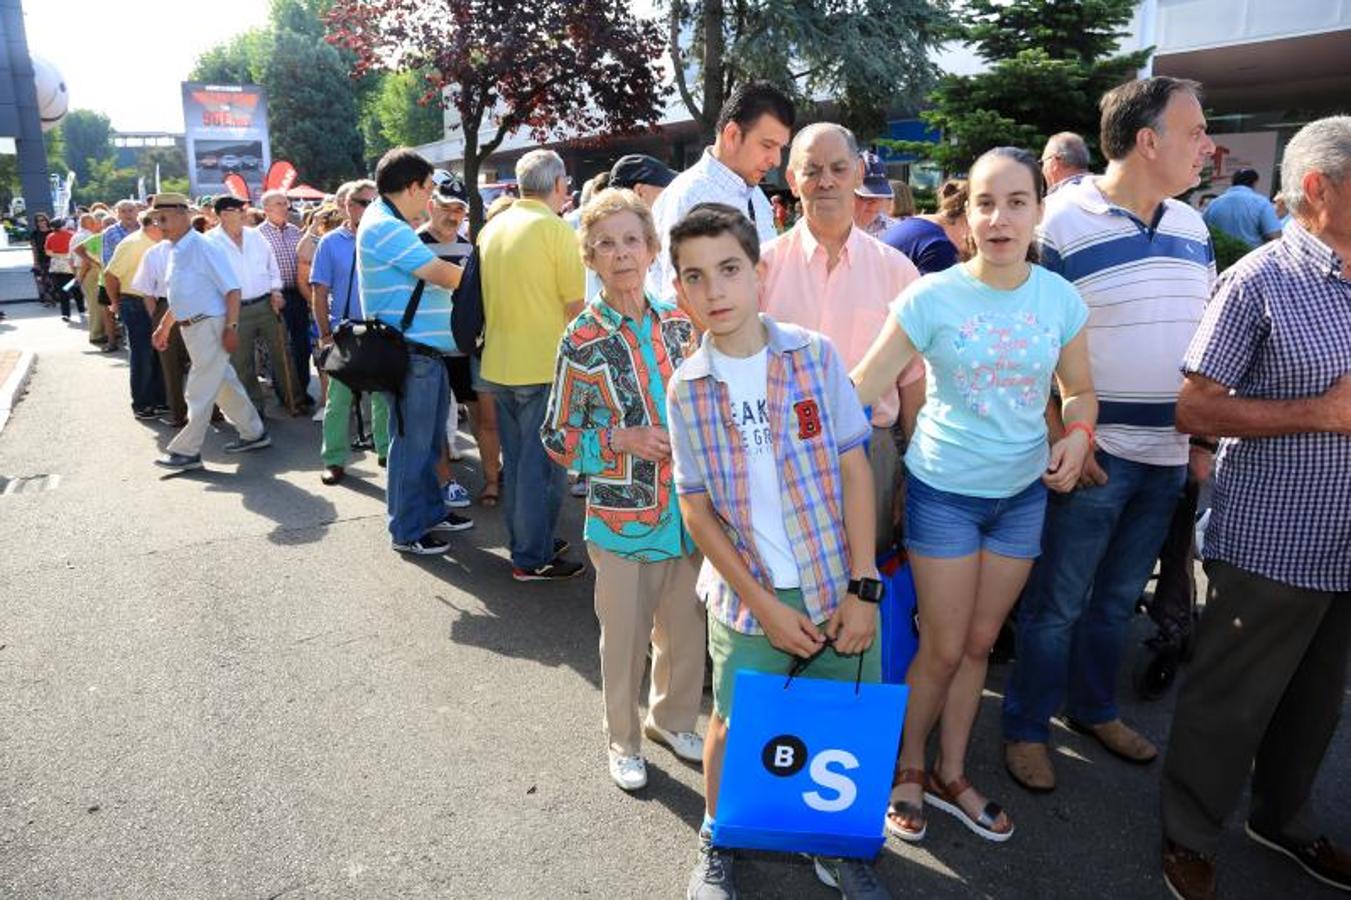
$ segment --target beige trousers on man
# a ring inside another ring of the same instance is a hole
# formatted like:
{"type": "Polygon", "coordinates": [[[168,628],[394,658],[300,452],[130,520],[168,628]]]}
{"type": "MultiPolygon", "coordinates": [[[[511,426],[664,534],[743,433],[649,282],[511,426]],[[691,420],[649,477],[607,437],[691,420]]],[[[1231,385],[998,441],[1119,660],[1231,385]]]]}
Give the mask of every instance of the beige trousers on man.
{"type": "Polygon", "coordinates": [[[169,452],[190,455],[199,454],[211,417],[214,402],[244,440],[253,440],[264,433],[263,422],[240,381],[222,344],[225,319],[221,316],[204,319],[190,325],[181,323],[181,335],[191,360],[185,387],[188,423],[168,445],[169,452]]]}
{"type": "Polygon", "coordinates": [[[649,645],[652,649],[652,670],[648,715],[659,727],[672,732],[694,732],[702,698],[706,645],[705,609],[694,592],[700,559],[697,555],[641,564],[587,543],[588,552],[595,568],[595,610],[601,626],[600,650],[606,725],[610,748],[621,755],[639,755],[643,739],[638,705],[649,645]]]}

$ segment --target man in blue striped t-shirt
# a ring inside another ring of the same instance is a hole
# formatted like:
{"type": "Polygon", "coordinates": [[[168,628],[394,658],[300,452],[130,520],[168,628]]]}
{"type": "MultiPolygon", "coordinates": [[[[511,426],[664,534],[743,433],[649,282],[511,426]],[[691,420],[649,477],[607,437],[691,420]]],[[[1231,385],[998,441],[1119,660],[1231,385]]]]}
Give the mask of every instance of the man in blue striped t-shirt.
{"type": "MultiPolygon", "coordinates": [[[[1101,98],[1101,147],[1109,163],[1105,175],[1063,187],[1048,199],[1039,237],[1043,264],[1074,283],[1091,312],[1086,327],[1099,410],[1096,454],[1088,459],[1078,489],[1049,499],[1040,557],[1023,594],[1017,639],[1018,660],[1009,678],[1003,710],[1006,764],[1016,781],[1032,790],[1051,790],[1056,782],[1048,748],[1050,717],[1063,707],[1072,725],[1091,734],[1111,752],[1134,763],[1148,763],[1158,755],[1153,744],[1120,721],[1114,690],[1129,621],[1157,558],[1187,474],[1188,438],[1175,428],[1175,404],[1182,380],[1178,365],[1201,318],[1216,273],[1207,229],[1198,212],[1171,198],[1198,184],[1200,170],[1214,149],[1194,82],[1158,76],[1122,85],[1101,98]]],[[[1060,438],[1059,407],[1053,403],[1051,441],[1060,438]]]]}
{"type": "Polygon", "coordinates": [[[402,429],[398,428],[398,408],[391,397],[391,443],[388,458],[387,508],[393,547],[400,552],[427,555],[443,554],[450,546],[443,534],[473,527],[471,520],[446,511],[435,466],[446,438],[449,392],[443,356],[457,350],[451,334],[451,290],[459,284],[461,268],[438,258],[419,238],[409,223],[423,214],[433,188],[433,166],[409,148],[394,148],[383,156],[376,168],[376,184],[379,196],[362,217],[356,235],[362,306],[367,318],[376,318],[398,328],[419,281],[427,282],[416,313],[404,334],[410,350],[408,370],[401,399],[402,429]]]}

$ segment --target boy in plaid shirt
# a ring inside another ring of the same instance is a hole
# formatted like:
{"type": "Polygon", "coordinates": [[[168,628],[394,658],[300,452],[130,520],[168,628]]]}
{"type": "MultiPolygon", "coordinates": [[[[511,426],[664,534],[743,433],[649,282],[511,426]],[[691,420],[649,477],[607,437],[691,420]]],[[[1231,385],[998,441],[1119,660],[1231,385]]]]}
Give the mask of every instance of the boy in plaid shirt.
{"type": "MultiPolygon", "coordinates": [[[[864,444],[872,430],[834,346],[822,335],[757,314],[762,270],[756,229],[738,209],[710,202],[696,206],[671,229],[670,244],[679,298],[707,327],[701,347],[673,374],[667,401],[676,488],[684,522],[705,557],[697,592],[708,605],[710,654],[713,664],[714,706],[705,742],[706,815],[700,834],[700,854],[686,895],[694,900],[735,898],[731,851],[713,846],[710,839],[737,671],[787,672],[796,658],[822,654],[810,670],[813,677],[852,681],[858,674],[860,653],[864,680],[880,681],[880,652],[876,640],[879,589],[872,554],[874,538],[874,486],[864,444]]],[[[868,863],[857,860],[817,859],[817,876],[849,897],[888,898],[868,863]]]]}

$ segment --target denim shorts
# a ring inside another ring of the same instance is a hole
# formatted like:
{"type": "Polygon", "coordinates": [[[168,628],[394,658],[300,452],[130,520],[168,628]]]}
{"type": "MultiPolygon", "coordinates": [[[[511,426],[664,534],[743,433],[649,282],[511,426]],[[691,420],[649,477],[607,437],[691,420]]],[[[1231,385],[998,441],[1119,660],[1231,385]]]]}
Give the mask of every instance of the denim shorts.
{"type": "Polygon", "coordinates": [[[1041,538],[1047,502],[1047,489],[1039,479],[1015,495],[1005,498],[980,498],[935,489],[911,474],[906,475],[906,547],[918,555],[939,558],[954,558],[972,555],[983,549],[1010,558],[1033,559],[1040,555],[1041,538]]]}

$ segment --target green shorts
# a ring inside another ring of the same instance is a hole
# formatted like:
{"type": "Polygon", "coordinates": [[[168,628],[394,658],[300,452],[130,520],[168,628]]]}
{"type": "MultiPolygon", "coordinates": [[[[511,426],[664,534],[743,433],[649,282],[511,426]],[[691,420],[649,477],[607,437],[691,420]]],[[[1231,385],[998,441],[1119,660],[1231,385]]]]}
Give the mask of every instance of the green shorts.
{"type": "MultiPolygon", "coordinates": [[[[744,634],[732,629],[710,615],[708,622],[708,642],[713,671],[714,712],[726,722],[730,721],[736,672],[743,670],[786,675],[797,658],[774,647],[766,636],[744,634]]],[[[843,655],[836,653],[833,647],[827,647],[801,676],[825,680],[854,681],[859,675],[859,654],[843,655]]],[[[880,629],[870,648],[862,654],[862,681],[873,683],[881,681],[880,629]]],[[[799,611],[807,612],[800,589],[776,590],[778,600],[799,611]]]]}

